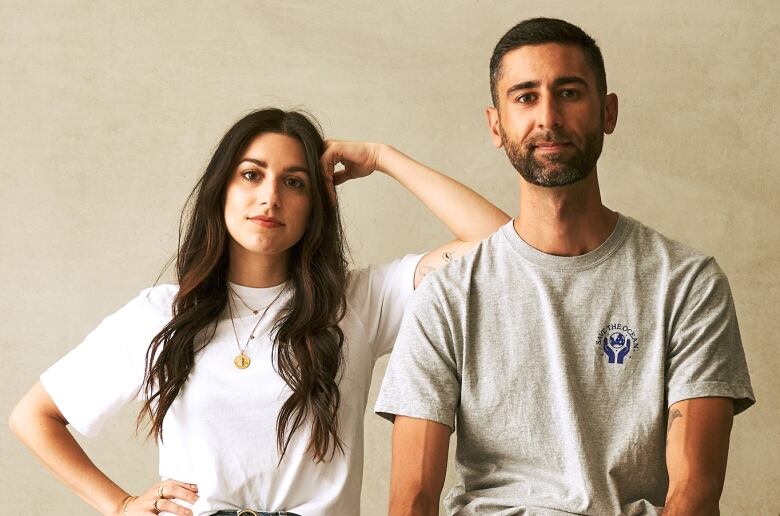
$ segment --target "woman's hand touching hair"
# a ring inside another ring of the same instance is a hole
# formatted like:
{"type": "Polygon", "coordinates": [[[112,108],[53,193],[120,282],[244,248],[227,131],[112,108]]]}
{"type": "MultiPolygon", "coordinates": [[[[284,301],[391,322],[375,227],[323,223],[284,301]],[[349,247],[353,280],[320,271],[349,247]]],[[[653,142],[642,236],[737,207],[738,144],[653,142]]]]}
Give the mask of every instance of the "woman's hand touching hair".
{"type": "Polygon", "coordinates": [[[381,170],[381,157],[384,145],[376,143],[333,140],[324,140],[324,151],[320,159],[323,171],[331,189],[331,193],[334,203],[336,199],[334,187],[352,179],[366,177],[376,170],[381,170]],[[336,165],[342,163],[343,169],[336,170],[336,165]]]}

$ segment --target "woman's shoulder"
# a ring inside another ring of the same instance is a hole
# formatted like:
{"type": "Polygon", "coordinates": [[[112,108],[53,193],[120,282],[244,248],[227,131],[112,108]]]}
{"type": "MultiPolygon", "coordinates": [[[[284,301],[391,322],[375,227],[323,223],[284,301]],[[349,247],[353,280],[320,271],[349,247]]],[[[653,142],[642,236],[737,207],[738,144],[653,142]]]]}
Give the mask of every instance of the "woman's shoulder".
{"type": "Polygon", "coordinates": [[[360,303],[366,296],[379,294],[386,289],[395,287],[399,290],[413,290],[414,274],[417,266],[423,254],[410,254],[395,260],[381,264],[374,264],[350,270],[348,274],[346,291],[348,301],[360,303]]]}
{"type": "Polygon", "coordinates": [[[134,305],[139,309],[150,311],[160,315],[169,317],[173,314],[172,306],[179,289],[178,285],[172,284],[159,284],[142,290],[134,300],[129,304],[134,305]]]}

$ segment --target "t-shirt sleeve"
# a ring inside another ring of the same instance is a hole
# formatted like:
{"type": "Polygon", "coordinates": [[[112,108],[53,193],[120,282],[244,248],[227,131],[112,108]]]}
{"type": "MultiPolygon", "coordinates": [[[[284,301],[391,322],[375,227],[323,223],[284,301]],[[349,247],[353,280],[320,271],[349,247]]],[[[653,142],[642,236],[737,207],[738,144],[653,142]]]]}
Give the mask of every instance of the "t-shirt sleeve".
{"type": "Polygon", "coordinates": [[[172,296],[169,285],[146,290],[115,313],[107,317],[75,348],[69,352],[41,375],[40,382],[71,426],[83,435],[90,437],[97,435],[107,420],[128,402],[139,398],[144,376],[146,352],[152,339],[170,319],[169,309],[172,296]]]}
{"type": "Polygon", "coordinates": [[[401,326],[395,348],[391,356],[374,410],[379,415],[391,421],[398,415],[430,420],[447,425],[454,432],[456,416],[460,399],[460,351],[461,341],[457,323],[457,315],[444,307],[440,286],[435,278],[429,277],[411,301],[401,326]]]}
{"type": "Polygon", "coordinates": [[[726,397],[734,399],[735,414],[743,411],[755,403],[732,296],[727,278],[713,258],[709,259],[694,280],[673,327],[668,356],[666,377],[668,406],[682,400],[701,397],[726,397]]]}
{"type": "Polygon", "coordinates": [[[414,274],[422,255],[409,255],[387,264],[370,266],[350,272],[347,297],[350,308],[356,312],[366,332],[369,346],[373,349],[375,358],[388,353],[392,350],[399,329],[406,305],[414,290],[414,274]]]}

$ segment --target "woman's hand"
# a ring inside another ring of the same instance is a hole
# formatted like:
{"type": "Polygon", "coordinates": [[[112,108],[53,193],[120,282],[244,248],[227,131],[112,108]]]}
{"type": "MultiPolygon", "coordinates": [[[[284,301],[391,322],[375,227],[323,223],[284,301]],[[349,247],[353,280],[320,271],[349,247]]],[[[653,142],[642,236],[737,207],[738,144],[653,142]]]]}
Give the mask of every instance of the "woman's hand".
{"type": "Polygon", "coordinates": [[[334,187],[351,179],[366,177],[376,170],[381,170],[379,164],[383,145],[377,143],[357,142],[334,140],[325,140],[324,145],[324,151],[321,157],[321,163],[326,179],[331,187],[332,196],[335,202],[335,191],[334,187]],[[344,168],[337,171],[335,167],[339,163],[343,164],[344,168]]]}
{"type": "Polygon", "coordinates": [[[192,516],[193,511],[176,503],[171,499],[176,499],[194,503],[198,498],[198,489],[196,485],[176,481],[171,479],[167,479],[156,485],[140,496],[131,498],[117,514],[119,516],[130,516],[153,515],[165,512],[183,516],[192,516]]]}

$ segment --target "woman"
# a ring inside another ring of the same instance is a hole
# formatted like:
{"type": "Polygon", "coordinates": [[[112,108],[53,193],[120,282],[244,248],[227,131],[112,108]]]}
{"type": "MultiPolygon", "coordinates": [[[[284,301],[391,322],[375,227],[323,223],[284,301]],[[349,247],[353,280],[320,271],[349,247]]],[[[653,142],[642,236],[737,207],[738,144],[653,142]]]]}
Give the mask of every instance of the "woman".
{"type": "Polygon", "coordinates": [[[374,361],[392,347],[406,300],[427,270],[434,269],[501,226],[509,217],[466,187],[409,159],[388,146],[323,141],[316,127],[300,113],[269,109],[251,113],[229,129],[191,195],[189,218],[180,241],[177,259],[178,285],[161,285],[148,289],[98,326],[83,343],[46,371],[11,413],[11,428],[66,485],[103,514],[239,514],[241,510],[284,511],[302,515],[359,513],[362,466],[362,422],[374,361]],[[384,266],[348,272],[334,185],[369,173],[381,169],[415,194],[443,220],[459,240],[421,257],[411,255],[384,266]],[[69,424],[84,435],[96,435],[104,421],[133,398],[144,401],[138,424],[146,420],[159,444],[161,482],[140,496],[130,496],[94,466],[65,427],[69,424]],[[338,161],[346,167],[334,173],[338,161]]]}

